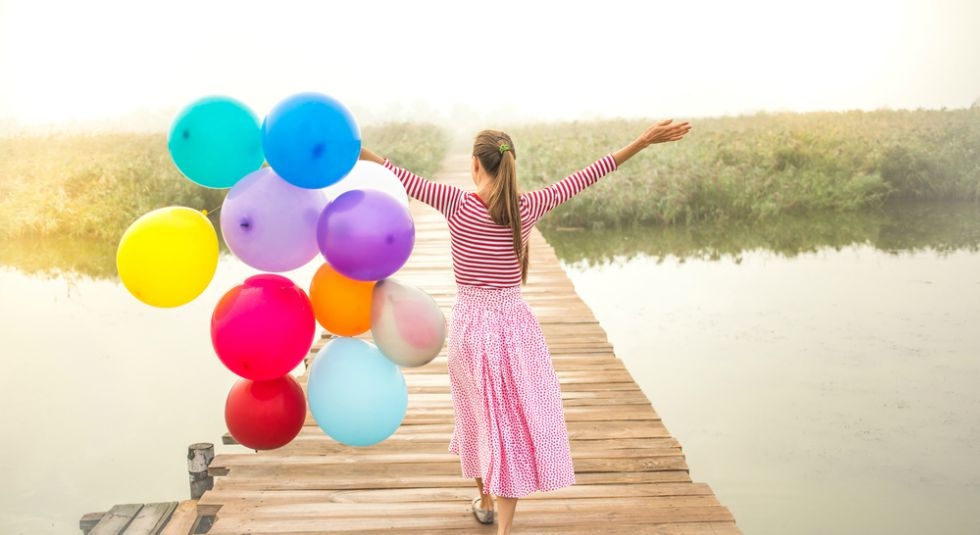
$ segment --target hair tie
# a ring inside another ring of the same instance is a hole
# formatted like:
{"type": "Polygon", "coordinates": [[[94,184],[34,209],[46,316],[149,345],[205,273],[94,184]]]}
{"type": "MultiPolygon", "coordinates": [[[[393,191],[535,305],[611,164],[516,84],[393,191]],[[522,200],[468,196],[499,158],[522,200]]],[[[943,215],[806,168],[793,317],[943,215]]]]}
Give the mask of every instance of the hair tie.
{"type": "Polygon", "coordinates": [[[505,152],[510,150],[510,146],[508,144],[504,143],[505,144],[502,144],[498,147],[501,155],[502,156],[505,152]]]}

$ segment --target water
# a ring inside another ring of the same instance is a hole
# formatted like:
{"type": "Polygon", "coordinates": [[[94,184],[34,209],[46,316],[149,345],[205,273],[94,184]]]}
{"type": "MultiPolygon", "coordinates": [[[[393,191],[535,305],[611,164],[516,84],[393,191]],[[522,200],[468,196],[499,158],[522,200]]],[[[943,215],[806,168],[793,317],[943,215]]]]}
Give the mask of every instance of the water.
{"type": "MultiPolygon", "coordinates": [[[[694,480],[708,482],[747,534],[980,533],[980,300],[980,214],[975,207],[919,206],[860,216],[809,217],[760,226],[693,227],[673,230],[565,232],[550,237],[578,290],[607,331],[616,350],[686,451],[694,480]]],[[[60,243],[0,244],[0,384],[7,407],[0,415],[0,472],[6,476],[0,491],[0,533],[77,533],[79,516],[117,504],[187,499],[186,447],[196,441],[214,442],[219,452],[245,449],[222,445],[224,398],[236,378],[221,365],[210,346],[209,325],[212,306],[223,293],[255,272],[225,257],[210,288],[191,304],[175,309],[154,309],[135,300],[114,280],[113,244],[60,243]]],[[[304,285],[315,265],[286,275],[304,285]]]]}
{"type": "Polygon", "coordinates": [[[695,480],[708,482],[747,534],[980,533],[980,289],[980,219],[971,207],[902,208],[871,220],[798,221],[785,227],[807,232],[808,238],[771,229],[692,230],[558,235],[553,240],[580,295],[592,308],[615,348],[668,427],[684,446],[695,480]]]}
{"type": "MultiPolygon", "coordinates": [[[[0,472],[5,476],[0,491],[0,534],[80,533],[77,521],[87,512],[105,511],[119,503],[143,503],[189,499],[186,447],[195,442],[213,442],[217,452],[248,451],[238,446],[223,446],[225,397],[237,378],[216,357],[210,343],[210,318],[215,302],[228,290],[256,272],[233,259],[223,258],[209,290],[188,305],[172,309],[153,308],[138,301],[106,274],[114,272],[111,247],[63,243],[52,249],[40,244],[5,245],[0,258],[17,264],[0,267],[0,387],[6,407],[0,418],[0,472]],[[87,272],[49,273],[52,263],[64,258],[69,250],[72,268],[87,272]]],[[[285,274],[300,284],[307,284],[313,273],[302,270],[285,274]]]]}

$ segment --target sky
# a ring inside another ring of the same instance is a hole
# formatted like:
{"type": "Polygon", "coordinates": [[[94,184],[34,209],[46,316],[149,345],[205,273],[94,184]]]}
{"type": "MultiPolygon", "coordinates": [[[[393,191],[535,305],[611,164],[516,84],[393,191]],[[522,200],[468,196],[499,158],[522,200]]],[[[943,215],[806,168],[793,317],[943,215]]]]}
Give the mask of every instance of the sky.
{"type": "Polygon", "coordinates": [[[358,1],[95,0],[0,0],[0,125],[135,124],[163,129],[182,107],[206,95],[226,95],[241,100],[261,117],[285,97],[308,90],[331,95],[349,107],[361,123],[424,118],[439,123],[632,117],[687,118],[779,111],[968,107],[980,97],[980,0],[825,0],[820,2],[775,0],[579,1],[358,1]]]}

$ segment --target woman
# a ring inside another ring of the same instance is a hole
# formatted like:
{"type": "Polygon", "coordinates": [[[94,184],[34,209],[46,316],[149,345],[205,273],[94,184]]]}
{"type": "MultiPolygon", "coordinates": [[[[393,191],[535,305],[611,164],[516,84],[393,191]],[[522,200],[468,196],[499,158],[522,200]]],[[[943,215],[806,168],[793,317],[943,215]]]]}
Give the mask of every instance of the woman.
{"type": "Polygon", "coordinates": [[[450,228],[453,268],[457,286],[448,343],[448,365],[455,419],[450,451],[460,457],[464,477],[474,478],[480,495],[472,501],[473,511],[479,522],[489,524],[498,518],[498,535],[509,535],[518,499],[537,491],[549,491],[572,485],[575,480],[559,384],[541,328],[521,294],[521,284],[526,282],[528,267],[528,237],[537,220],[652,144],[681,140],[691,129],[689,122],[675,123],[668,119],[652,125],[626,146],[547,188],[522,194],[518,192],[515,144],[506,133],[486,129],[475,137],[470,170],[477,192],[467,192],[454,186],[433,182],[397,167],[365,148],[360,158],[383,164],[398,176],[409,195],[438,209],[447,219],[450,228]]]}

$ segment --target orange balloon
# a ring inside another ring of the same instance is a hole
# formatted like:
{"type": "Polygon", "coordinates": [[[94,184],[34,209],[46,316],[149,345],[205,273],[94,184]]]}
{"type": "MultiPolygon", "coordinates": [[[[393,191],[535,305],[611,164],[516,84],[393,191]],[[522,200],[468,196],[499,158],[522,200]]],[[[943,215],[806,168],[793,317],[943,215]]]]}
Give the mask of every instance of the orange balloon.
{"type": "Polygon", "coordinates": [[[353,336],[366,332],[371,326],[371,308],[373,289],[376,281],[358,281],[344,276],[325,263],[317,271],[313,277],[310,288],[309,296],[312,303],[316,319],[320,325],[333,334],[340,336],[353,336]]]}

